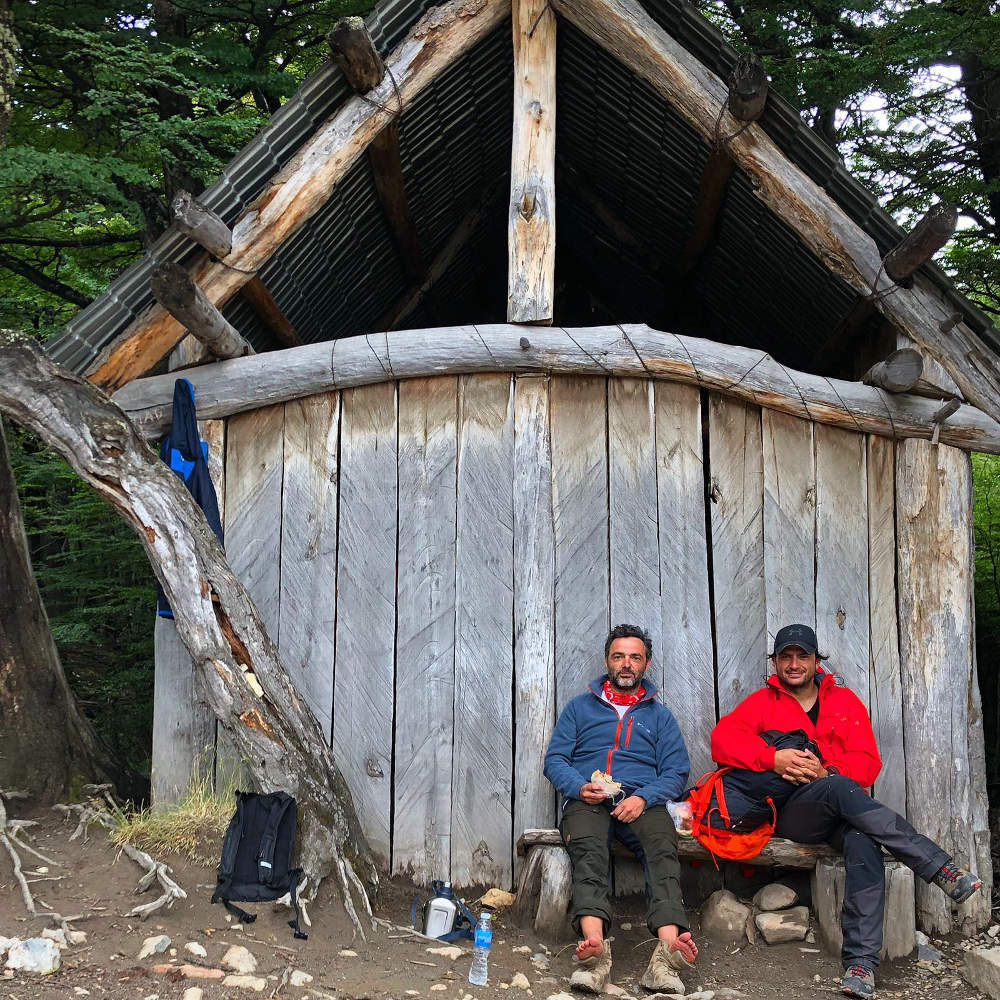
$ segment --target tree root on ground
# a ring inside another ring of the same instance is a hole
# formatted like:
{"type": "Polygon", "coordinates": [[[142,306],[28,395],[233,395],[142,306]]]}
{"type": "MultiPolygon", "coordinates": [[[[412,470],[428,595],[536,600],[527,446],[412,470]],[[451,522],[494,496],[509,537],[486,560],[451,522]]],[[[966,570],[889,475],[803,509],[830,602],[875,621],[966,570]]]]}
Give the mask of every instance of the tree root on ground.
{"type": "MultiPolygon", "coordinates": [[[[136,906],[124,915],[145,921],[151,914],[164,907],[171,908],[175,900],[187,898],[187,894],[172,877],[172,869],[164,863],[155,861],[149,854],[129,844],[121,844],[121,851],[145,871],[136,886],[135,893],[140,894],[147,891],[157,881],[163,891],[159,897],[151,902],[136,906]]],[[[86,842],[88,827],[95,823],[110,831],[116,827],[115,814],[120,817],[121,811],[111,794],[111,784],[83,786],[89,797],[85,803],[68,805],[57,804],[52,807],[67,819],[76,817],[79,823],[69,839],[73,840],[82,836],[86,842]]]]}

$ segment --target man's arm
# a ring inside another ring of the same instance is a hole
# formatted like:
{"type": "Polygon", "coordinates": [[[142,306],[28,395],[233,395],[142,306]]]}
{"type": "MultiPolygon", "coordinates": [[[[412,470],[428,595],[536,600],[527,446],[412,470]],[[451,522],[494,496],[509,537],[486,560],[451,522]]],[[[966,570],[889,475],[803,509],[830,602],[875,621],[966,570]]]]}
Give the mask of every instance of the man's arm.
{"type": "Polygon", "coordinates": [[[545,756],[543,773],[563,797],[577,799],[581,798],[581,789],[589,783],[589,778],[581,774],[571,762],[576,745],[577,724],[572,700],[563,710],[556,723],[545,756]]]}
{"type": "Polygon", "coordinates": [[[882,763],[868,713],[860,699],[851,691],[844,689],[841,693],[847,700],[846,722],[836,730],[845,749],[836,755],[824,760],[824,765],[831,766],[839,773],[856,781],[863,787],[871,787],[882,768],[882,763]]]}
{"type": "Polygon", "coordinates": [[[659,714],[656,747],[656,778],[641,788],[636,789],[633,794],[642,798],[646,808],[656,805],[662,805],[669,800],[676,800],[685,788],[690,770],[690,762],[681,732],[672,713],[665,706],[661,706],[662,710],[659,714]]]}
{"type": "Polygon", "coordinates": [[[760,696],[755,693],[747,697],[730,712],[722,717],[713,729],[710,738],[712,760],[721,765],[760,771],[775,770],[775,748],[767,744],[759,735],[764,728],[760,714],[760,696]]]}

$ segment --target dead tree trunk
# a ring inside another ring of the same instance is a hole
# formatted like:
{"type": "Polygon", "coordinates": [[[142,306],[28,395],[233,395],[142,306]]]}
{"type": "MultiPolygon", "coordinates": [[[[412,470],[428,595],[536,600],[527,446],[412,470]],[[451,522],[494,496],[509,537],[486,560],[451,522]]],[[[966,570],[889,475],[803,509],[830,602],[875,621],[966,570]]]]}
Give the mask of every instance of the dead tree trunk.
{"type": "Polygon", "coordinates": [[[346,908],[357,928],[364,934],[355,901],[368,910],[369,897],[379,879],[345,783],[316,720],[298,696],[245,588],[236,578],[203,515],[179,479],[148,448],[129,419],[101,391],[51,362],[33,342],[0,333],[0,410],[34,432],[65,457],[73,469],[109,503],[138,534],[173,610],[178,633],[191,655],[206,700],[235,743],[246,768],[264,792],[283,788],[298,800],[301,816],[300,862],[307,876],[306,897],[312,896],[319,881],[332,871],[337,876],[346,908]]]}
{"type": "Polygon", "coordinates": [[[120,774],[100,745],[87,719],[81,713],[67,683],[49,627],[48,618],[32,571],[26,534],[3,429],[0,422],[0,788],[22,788],[37,800],[47,804],[86,782],[113,780],[118,785],[120,774]]]}

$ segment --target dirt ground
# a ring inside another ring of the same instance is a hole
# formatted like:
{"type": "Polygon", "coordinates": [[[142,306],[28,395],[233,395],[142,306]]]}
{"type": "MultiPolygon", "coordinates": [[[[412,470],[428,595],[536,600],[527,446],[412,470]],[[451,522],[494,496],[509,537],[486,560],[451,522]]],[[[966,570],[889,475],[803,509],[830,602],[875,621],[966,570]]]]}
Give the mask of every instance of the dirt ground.
{"type": "MultiPolygon", "coordinates": [[[[352,937],[350,924],[328,888],[310,908],[309,941],[296,941],[286,923],[289,911],[274,912],[269,904],[246,904],[259,915],[256,923],[237,928],[220,905],[210,904],[214,868],[166,857],[188,898],[142,922],[122,916],[140,900],[133,894],[140,869],[106,842],[101,831],[94,829],[88,842],[68,842],[72,827],[47,814],[39,814],[35,846],[60,864],[43,875],[29,875],[36,898],[62,914],[89,912],[93,916],[73,926],[87,932],[87,943],[63,951],[61,970],[48,977],[0,974],[0,1000],[49,1000],[89,996],[109,1000],[181,1000],[186,987],[202,986],[205,1000],[260,996],[378,1000],[419,995],[430,1000],[516,1000],[524,991],[507,986],[518,971],[528,978],[533,1000],[568,990],[572,954],[571,939],[540,941],[533,931],[515,927],[502,911],[496,916],[488,985],[469,986],[470,944],[462,940],[463,956],[453,961],[426,951],[436,943],[381,924],[367,941],[352,937]],[[269,981],[263,992],[174,978],[151,971],[154,963],[190,963],[216,967],[229,944],[244,944],[258,960],[256,973],[269,981]],[[167,933],[176,952],[137,962],[144,937],[167,933]],[[314,977],[306,987],[277,989],[285,969],[301,969],[314,977]],[[186,942],[198,942],[208,951],[201,960],[183,950],[186,942]],[[539,954],[548,956],[548,970],[531,959],[539,954]]],[[[731,989],[749,998],[774,997],[801,1000],[838,995],[839,963],[812,944],[721,946],[699,936],[696,917],[693,929],[701,949],[696,969],[684,975],[687,991],[731,989]]],[[[914,958],[883,965],[878,974],[878,997],[970,1000],[983,996],[964,982],[959,971],[963,954],[958,939],[939,943],[947,961],[933,968],[920,967],[914,958]]],[[[618,901],[614,937],[614,982],[634,997],[644,995],[638,983],[653,946],[643,924],[641,898],[625,897],[618,901]]],[[[0,852],[0,937],[37,937],[47,921],[28,918],[6,852],[0,852]]],[[[426,895],[398,878],[386,884],[376,903],[376,915],[401,928],[409,923],[410,904],[416,895],[426,895]]],[[[24,868],[38,871],[29,857],[24,868]]]]}

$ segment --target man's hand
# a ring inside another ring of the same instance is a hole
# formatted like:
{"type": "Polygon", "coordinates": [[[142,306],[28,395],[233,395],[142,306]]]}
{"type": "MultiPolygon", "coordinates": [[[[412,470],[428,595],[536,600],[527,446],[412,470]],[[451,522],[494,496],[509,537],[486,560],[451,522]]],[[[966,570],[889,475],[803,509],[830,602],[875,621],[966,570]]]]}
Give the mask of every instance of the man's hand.
{"type": "Polygon", "coordinates": [[[592,782],[587,782],[581,786],[579,798],[587,804],[598,804],[608,797],[606,789],[603,785],[592,782]]]}
{"type": "Polygon", "coordinates": [[[809,752],[790,749],[776,751],[773,770],[786,780],[796,784],[805,784],[828,775],[827,771],[817,757],[809,752]]]}
{"type": "Polygon", "coordinates": [[[643,812],[646,806],[646,802],[643,797],[636,795],[632,795],[627,797],[612,810],[611,815],[620,821],[626,823],[630,823],[639,817],[643,812]]]}

